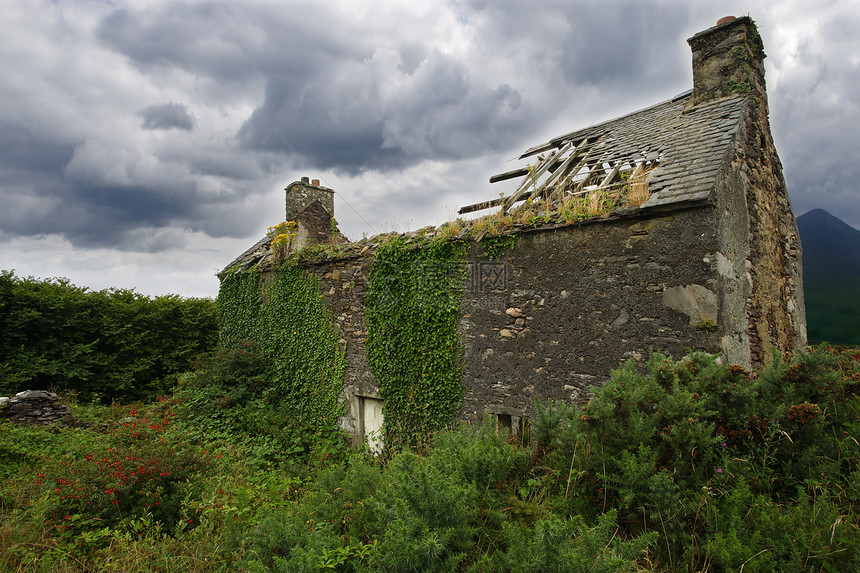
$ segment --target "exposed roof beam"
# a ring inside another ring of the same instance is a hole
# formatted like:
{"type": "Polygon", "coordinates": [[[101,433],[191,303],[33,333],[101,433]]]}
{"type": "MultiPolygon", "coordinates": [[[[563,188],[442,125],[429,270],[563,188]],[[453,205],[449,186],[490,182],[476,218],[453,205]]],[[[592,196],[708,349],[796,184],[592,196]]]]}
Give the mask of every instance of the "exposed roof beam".
{"type": "MultiPolygon", "coordinates": [[[[503,204],[507,197],[503,197],[462,207],[458,210],[458,214],[464,214],[482,210],[492,208],[503,204]]],[[[522,197],[523,200],[527,199],[531,196],[531,192],[526,192],[522,197]]]]}
{"type": "Polygon", "coordinates": [[[490,183],[494,183],[511,179],[522,176],[527,175],[529,172],[527,168],[519,168],[521,169],[514,170],[491,176],[489,180],[490,183]]]}

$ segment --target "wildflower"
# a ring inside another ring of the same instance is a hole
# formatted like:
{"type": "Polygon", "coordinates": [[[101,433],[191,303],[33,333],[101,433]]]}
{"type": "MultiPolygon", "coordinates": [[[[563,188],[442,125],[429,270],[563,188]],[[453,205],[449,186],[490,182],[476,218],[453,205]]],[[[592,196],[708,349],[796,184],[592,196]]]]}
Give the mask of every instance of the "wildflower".
{"type": "Polygon", "coordinates": [[[723,472],[722,468],[717,468],[716,472],[722,474],[720,473],[724,473],[723,472]]]}

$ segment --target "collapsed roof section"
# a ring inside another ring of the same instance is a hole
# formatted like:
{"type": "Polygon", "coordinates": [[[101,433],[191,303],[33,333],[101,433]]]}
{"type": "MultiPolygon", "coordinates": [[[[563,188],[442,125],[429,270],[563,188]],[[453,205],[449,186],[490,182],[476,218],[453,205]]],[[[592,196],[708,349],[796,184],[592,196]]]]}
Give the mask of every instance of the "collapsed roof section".
{"type": "Polygon", "coordinates": [[[525,160],[535,157],[527,166],[491,177],[491,183],[517,178],[521,179],[519,186],[509,196],[463,207],[460,214],[501,206],[502,212],[506,212],[519,202],[529,199],[535,201],[543,199],[553,205],[568,198],[603,189],[619,189],[636,174],[647,178],[648,195],[639,208],[648,208],[660,205],[708,199],[714,187],[719,169],[727,159],[733,138],[738,131],[747,99],[742,96],[729,97],[689,107],[692,92],[688,91],[670,100],[614,120],[563,135],[526,150],[518,159],[525,160]]]}

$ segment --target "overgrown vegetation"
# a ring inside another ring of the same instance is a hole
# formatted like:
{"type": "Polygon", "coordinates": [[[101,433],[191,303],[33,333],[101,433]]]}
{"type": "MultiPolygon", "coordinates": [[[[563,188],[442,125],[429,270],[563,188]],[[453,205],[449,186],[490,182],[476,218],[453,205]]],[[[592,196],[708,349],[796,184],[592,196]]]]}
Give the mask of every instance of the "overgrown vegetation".
{"type": "MultiPolygon", "coordinates": [[[[503,239],[515,228],[527,228],[540,227],[547,224],[568,224],[592,218],[608,216],[621,207],[642,205],[650,196],[648,178],[656,166],[637,164],[632,167],[620,172],[616,182],[603,186],[599,185],[605,173],[598,171],[575,184],[570,190],[553,192],[549,197],[534,200],[530,197],[514,208],[507,212],[500,210],[470,221],[470,236],[476,236],[486,246],[485,240],[498,238],[503,239]]],[[[457,228],[458,222],[450,222],[448,224],[457,228]]],[[[531,170],[532,179],[535,173],[531,170]]]]}
{"type": "Polygon", "coordinates": [[[14,271],[0,271],[0,395],[11,395],[21,390],[48,389],[78,392],[83,399],[97,398],[127,401],[153,398],[170,390],[179,374],[189,369],[191,360],[200,353],[211,351],[216,345],[218,328],[215,301],[205,299],[164,296],[151,298],[127,289],[112,289],[97,291],[75,286],[66,279],[39,280],[15,276],[14,271]]]}
{"type": "Polygon", "coordinates": [[[425,243],[418,248],[406,245],[397,237],[380,247],[372,263],[365,306],[368,330],[367,353],[369,363],[377,379],[381,395],[384,399],[384,440],[387,445],[414,445],[425,442],[431,433],[450,423],[458,411],[464,391],[460,383],[460,342],[456,331],[466,271],[465,261],[466,243],[439,240],[425,243]]]}
{"type": "Polygon", "coordinates": [[[786,363],[775,359],[763,372],[751,373],[698,353],[677,361],[654,354],[644,374],[627,366],[616,372],[587,405],[538,404],[530,444],[519,443],[488,418],[483,424],[440,430],[414,454],[406,449],[382,459],[348,449],[337,437],[321,438],[303,449],[284,450],[262,429],[267,403],[252,406],[255,388],[266,383],[267,366],[252,346],[212,355],[191,376],[220,378],[232,408],[220,408],[223,396],[196,392],[188,382],[179,394],[141,407],[77,406],[73,411],[93,426],[60,430],[0,425],[0,568],[5,571],[525,571],[854,571],[860,566],[858,507],[860,500],[860,352],[824,347],[786,363]]]}
{"type": "Polygon", "coordinates": [[[341,412],[337,399],[341,389],[346,362],[332,327],[333,319],[322,299],[316,278],[310,275],[292,259],[264,277],[258,272],[246,271],[223,275],[218,300],[221,317],[220,343],[223,351],[254,352],[264,358],[262,381],[253,389],[234,389],[232,380],[216,377],[202,379],[192,375],[188,380],[192,392],[201,391],[212,393],[236,391],[244,392],[242,407],[248,403],[261,410],[272,408],[279,412],[280,422],[317,431],[330,432],[341,412]]]}

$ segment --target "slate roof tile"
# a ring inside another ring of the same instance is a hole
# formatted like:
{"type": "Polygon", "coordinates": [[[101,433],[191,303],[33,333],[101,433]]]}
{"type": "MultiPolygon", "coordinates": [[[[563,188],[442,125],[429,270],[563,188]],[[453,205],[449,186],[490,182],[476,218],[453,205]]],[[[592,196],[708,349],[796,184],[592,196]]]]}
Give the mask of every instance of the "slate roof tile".
{"type": "Polygon", "coordinates": [[[731,143],[738,130],[745,107],[746,97],[738,96],[700,105],[686,112],[684,110],[692,94],[688,91],[670,100],[616,119],[594,126],[565,134],[531,150],[559,148],[570,140],[577,144],[584,138],[596,142],[591,147],[590,156],[601,163],[659,158],[658,166],[651,174],[648,185],[653,195],[641,208],[684,201],[698,201],[713,188],[720,168],[726,157],[731,143]]]}

